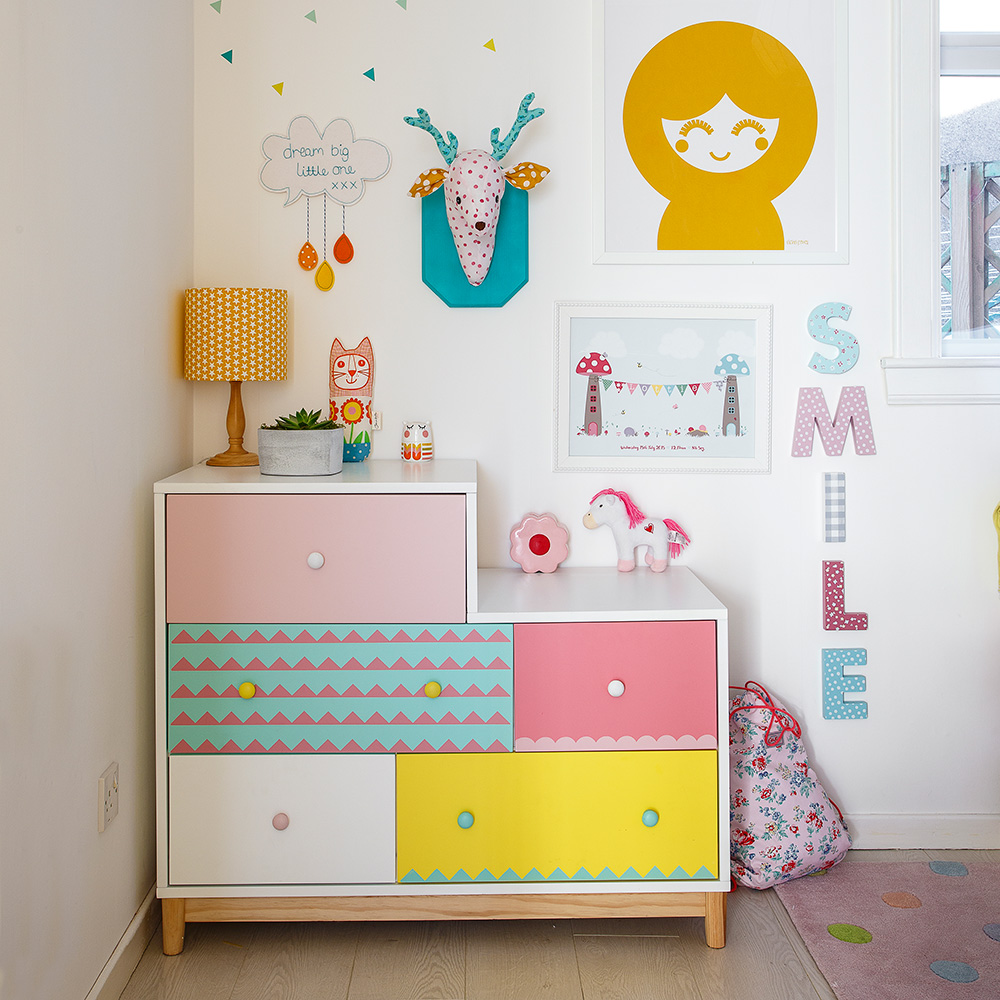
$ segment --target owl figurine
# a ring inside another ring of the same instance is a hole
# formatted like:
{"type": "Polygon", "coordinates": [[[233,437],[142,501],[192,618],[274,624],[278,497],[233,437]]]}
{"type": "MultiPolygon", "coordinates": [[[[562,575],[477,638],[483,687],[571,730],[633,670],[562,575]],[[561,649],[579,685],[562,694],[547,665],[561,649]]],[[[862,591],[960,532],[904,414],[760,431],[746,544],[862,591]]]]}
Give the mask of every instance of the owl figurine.
{"type": "Polygon", "coordinates": [[[370,339],[366,337],[353,349],[346,349],[336,337],[332,343],[330,358],[330,418],[344,425],[344,462],[359,462],[365,460],[371,452],[372,408],[375,360],[370,339]]]}
{"type": "Polygon", "coordinates": [[[403,422],[401,438],[401,458],[406,462],[416,462],[427,461],[433,458],[433,436],[430,422],[419,421],[403,422]]]}

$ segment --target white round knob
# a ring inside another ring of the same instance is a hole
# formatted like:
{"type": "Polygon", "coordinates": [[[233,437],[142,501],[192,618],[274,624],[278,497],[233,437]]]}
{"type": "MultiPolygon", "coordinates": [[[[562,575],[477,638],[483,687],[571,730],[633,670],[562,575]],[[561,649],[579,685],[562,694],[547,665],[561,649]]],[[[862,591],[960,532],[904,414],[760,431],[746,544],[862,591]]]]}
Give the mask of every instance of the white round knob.
{"type": "Polygon", "coordinates": [[[608,683],[607,690],[610,696],[617,698],[622,696],[625,690],[625,686],[623,682],[617,678],[608,683]]]}
{"type": "Polygon", "coordinates": [[[325,558],[322,553],[315,551],[309,554],[307,558],[307,563],[310,568],[316,570],[322,568],[325,563],[325,558]]]}

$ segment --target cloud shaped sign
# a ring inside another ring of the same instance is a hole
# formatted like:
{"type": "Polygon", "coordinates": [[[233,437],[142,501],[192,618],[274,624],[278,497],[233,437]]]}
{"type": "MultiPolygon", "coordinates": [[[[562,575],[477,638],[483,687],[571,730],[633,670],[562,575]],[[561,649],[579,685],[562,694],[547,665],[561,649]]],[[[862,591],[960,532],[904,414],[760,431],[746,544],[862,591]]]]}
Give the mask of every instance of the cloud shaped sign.
{"type": "Polygon", "coordinates": [[[270,134],[261,142],[265,161],[260,173],[260,182],[266,190],[286,194],[285,205],[290,205],[303,195],[308,197],[324,195],[343,205],[353,205],[364,196],[366,182],[380,179],[389,171],[391,157],[387,147],[374,139],[357,139],[350,121],[342,118],[334,119],[321,131],[308,116],[299,116],[292,120],[285,135],[270,134]]]}

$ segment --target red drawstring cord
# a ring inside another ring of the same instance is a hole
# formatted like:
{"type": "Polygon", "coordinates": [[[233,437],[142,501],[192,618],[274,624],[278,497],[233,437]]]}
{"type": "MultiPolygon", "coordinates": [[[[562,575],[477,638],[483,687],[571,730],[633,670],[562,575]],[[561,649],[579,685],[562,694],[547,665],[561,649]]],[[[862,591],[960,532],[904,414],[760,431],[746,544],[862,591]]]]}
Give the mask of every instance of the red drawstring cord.
{"type": "Polygon", "coordinates": [[[775,706],[770,695],[764,687],[757,682],[749,681],[744,687],[730,686],[730,690],[738,690],[747,692],[756,696],[762,703],[738,706],[730,711],[729,716],[730,720],[738,712],[750,709],[762,709],[770,712],[770,718],[764,738],[765,745],[775,747],[781,744],[785,732],[790,732],[797,738],[801,738],[801,728],[797,720],[785,710],[775,706]],[[779,728],[779,732],[775,735],[773,731],[776,724],[779,728]]]}

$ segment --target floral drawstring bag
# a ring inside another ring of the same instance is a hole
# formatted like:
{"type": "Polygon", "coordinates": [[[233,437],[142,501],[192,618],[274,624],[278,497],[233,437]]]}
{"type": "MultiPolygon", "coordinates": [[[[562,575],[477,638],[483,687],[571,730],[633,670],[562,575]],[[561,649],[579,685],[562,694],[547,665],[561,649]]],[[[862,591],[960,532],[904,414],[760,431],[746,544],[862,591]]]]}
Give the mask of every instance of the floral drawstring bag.
{"type": "Polygon", "coordinates": [[[815,772],[810,767],[799,723],[763,686],[750,680],[744,687],[729,687],[731,856],[733,876],[741,885],[761,889],[832,867],[845,856],[851,845],[849,832],[837,806],[829,799],[815,772]]]}

